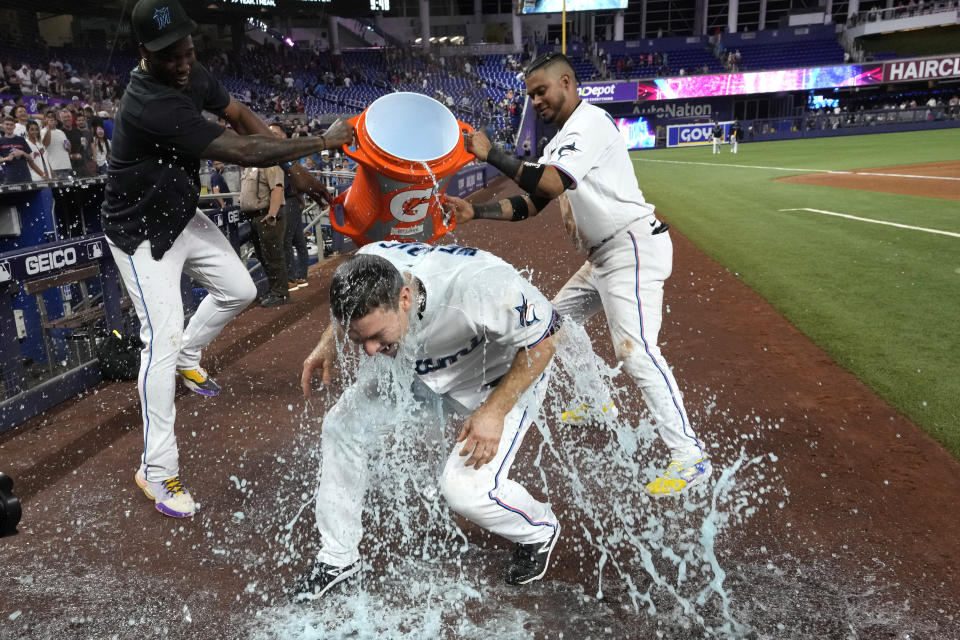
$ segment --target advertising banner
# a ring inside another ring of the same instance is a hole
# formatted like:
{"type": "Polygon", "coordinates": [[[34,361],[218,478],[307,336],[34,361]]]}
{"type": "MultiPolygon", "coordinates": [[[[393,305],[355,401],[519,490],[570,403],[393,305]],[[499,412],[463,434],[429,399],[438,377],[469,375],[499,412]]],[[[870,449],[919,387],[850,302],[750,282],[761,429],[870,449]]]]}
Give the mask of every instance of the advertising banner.
{"type": "Polygon", "coordinates": [[[864,65],[846,65],[738,73],[663,78],[639,83],[637,99],[643,101],[685,99],[716,96],[743,95],[761,93],[872,85],[881,83],[883,67],[878,64],[864,65]]]}
{"type": "MultiPolygon", "coordinates": [[[[667,147],[683,147],[707,145],[712,144],[712,132],[714,124],[710,122],[699,124],[669,125],[667,128],[667,147]]],[[[729,128],[733,121],[720,122],[723,132],[724,141],[728,140],[729,128]]]]}
{"type": "Polygon", "coordinates": [[[951,55],[885,63],[883,67],[883,82],[911,81],[947,78],[960,76],[960,55],[951,55]]]}
{"type": "Polygon", "coordinates": [[[578,93],[580,98],[590,103],[633,101],[637,100],[638,92],[638,82],[606,82],[604,83],[591,83],[583,84],[578,87],[578,93]]]}

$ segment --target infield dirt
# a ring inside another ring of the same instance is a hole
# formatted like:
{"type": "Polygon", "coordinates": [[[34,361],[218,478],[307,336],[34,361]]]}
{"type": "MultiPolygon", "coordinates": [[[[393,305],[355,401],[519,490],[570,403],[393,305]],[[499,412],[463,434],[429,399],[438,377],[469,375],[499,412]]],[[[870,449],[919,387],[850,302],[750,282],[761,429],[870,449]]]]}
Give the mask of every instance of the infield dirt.
{"type": "Polygon", "coordinates": [[[836,171],[804,174],[780,178],[775,181],[782,182],[823,186],[946,199],[960,200],[960,161],[944,161],[938,162],[859,169],[850,171],[836,171]]]}
{"type": "MultiPolygon", "coordinates": [[[[271,564],[270,546],[302,503],[307,513],[296,526],[309,538],[314,465],[297,471],[297,458],[309,459],[320,434],[304,430],[299,366],[329,319],[325,294],[334,265],[330,261],[311,267],[309,288],[294,293],[294,304],[276,309],[250,308],[229,325],[206,353],[204,363],[225,390],[216,400],[181,394],[177,401],[182,476],[202,506],[192,521],[175,521],[157,513],[132,482],[143,440],[135,385],[110,383],[0,437],[0,468],[14,479],[25,509],[20,535],[0,541],[5,578],[0,596],[0,638],[134,637],[247,638],[252,620],[269,631],[271,620],[262,616],[309,559],[281,566],[271,564]]],[[[706,442],[741,442],[748,455],[774,453],[780,461],[768,481],[790,497],[758,504],[752,518],[724,534],[716,549],[733,603],[754,638],[960,638],[960,536],[956,535],[960,497],[960,462],[840,367],[744,284],[674,232],[674,274],[667,283],[661,345],[681,385],[690,415],[717,417],[694,425],[706,442]]],[[[526,612],[526,622],[512,637],[700,638],[695,619],[665,621],[622,604],[623,585],[605,583],[606,603],[593,601],[597,557],[580,557],[577,523],[567,523],[546,581],[519,593],[492,586],[453,617],[496,618],[506,604],[526,612]]],[[[558,210],[553,205],[539,217],[520,224],[473,223],[456,232],[456,242],[492,250],[516,266],[531,269],[533,282],[551,296],[583,261],[563,239],[558,210]]],[[[531,433],[514,468],[517,477],[539,477],[533,463],[539,435],[531,433]]],[[[463,523],[465,534],[482,552],[507,557],[506,545],[463,523]]],[[[597,350],[610,362],[613,352],[601,317],[587,325],[597,350]]],[[[516,190],[497,181],[475,197],[482,202],[516,190]]],[[[309,411],[320,414],[336,394],[315,394],[309,411]]],[[[459,638],[453,623],[431,637],[459,638]]],[[[620,415],[643,409],[637,393],[620,415]]],[[[661,501],[651,516],[672,517],[661,501]]],[[[562,520],[566,504],[554,500],[554,508],[562,520]]],[[[496,583],[495,562],[488,568],[490,585],[496,583]]],[[[730,463],[720,452],[716,467],[730,463]]]]}

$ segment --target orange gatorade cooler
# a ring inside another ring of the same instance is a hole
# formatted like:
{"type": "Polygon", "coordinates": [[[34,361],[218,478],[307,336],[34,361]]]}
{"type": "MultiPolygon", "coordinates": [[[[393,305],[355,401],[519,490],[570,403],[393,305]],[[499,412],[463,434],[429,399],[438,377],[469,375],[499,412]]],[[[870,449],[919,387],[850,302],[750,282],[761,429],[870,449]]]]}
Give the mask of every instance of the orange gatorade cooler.
{"type": "Polygon", "coordinates": [[[386,95],[376,100],[363,113],[350,120],[356,127],[357,147],[343,150],[359,164],[352,186],[334,200],[343,206],[343,223],[331,212],[330,220],[333,228],[347,236],[358,246],[381,240],[433,242],[455,227],[455,219],[447,219],[440,203],[440,197],[454,174],[475,157],[465,150],[462,132],[473,130],[468,124],[458,121],[447,107],[429,97],[418,93],[399,92],[386,95]]]}

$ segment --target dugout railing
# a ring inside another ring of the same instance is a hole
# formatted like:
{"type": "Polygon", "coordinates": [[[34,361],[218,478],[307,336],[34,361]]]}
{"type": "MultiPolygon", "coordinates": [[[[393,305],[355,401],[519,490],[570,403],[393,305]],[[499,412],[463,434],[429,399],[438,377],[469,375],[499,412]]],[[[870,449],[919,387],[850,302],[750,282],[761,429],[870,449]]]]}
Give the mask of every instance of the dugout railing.
{"type": "MultiPolygon", "coordinates": [[[[95,386],[102,380],[95,350],[100,341],[113,329],[127,336],[137,335],[139,324],[103,234],[98,229],[77,237],[50,241],[56,235],[47,230],[53,212],[43,210],[45,183],[28,183],[14,187],[0,186],[0,209],[18,221],[7,231],[0,230],[0,280],[0,434],[95,386]]],[[[469,165],[452,177],[446,192],[460,197],[483,187],[496,171],[486,164],[469,165]]],[[[239,207],[205,211],[242,255],[244,235],[239,207]]],[[[311,230],[322,257],[324,230],[329,227],[329,213],[314,205],[306,207],[304,218],[305,229],[311,230]]],[[[185,314],[191,314],[200,297],[188,277],[184,276],[181,285],[185,314]]],[[[352,176],[345,172],[321,174],[333,193],[348,187],[352,176]]],[[[88,191],[103,185],[103,177],[70,181],[64,188],[88,191]]],[[[330,229],[333,252],[352,249],[349,241],[330,229]]],[[[219,197],[238,197],[238,192],[202,195],[203,202],[219,197]]],[[[102,201],[102,192],[94,192],[90,202],[102,201]]],[[[264,280],[257,273],[254,280],[264,280]]]]}

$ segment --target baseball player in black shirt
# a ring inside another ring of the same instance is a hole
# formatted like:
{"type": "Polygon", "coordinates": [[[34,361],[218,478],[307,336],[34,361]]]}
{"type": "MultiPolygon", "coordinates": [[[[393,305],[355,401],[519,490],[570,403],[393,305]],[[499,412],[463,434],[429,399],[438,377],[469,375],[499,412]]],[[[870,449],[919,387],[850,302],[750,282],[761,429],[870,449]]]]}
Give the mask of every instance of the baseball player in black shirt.
{"type": "MultiPolygon", "coordinates": [[[[179,479],[178,453],[174,433],[176,378],[201,395],[214,396],[221,390],[200,365],[201,350],[257,295],[254,283],[224,235],[198,208],[200,159],[210,159],[264,168],[353,142],[354,131],[349,123],[336,121],[323,136],[280,140],[245,106],[235,101],[210,72],[196,61],[191,34],[197,27],[176,0],[139,0],[130,16],[142,59],[132,73],[117,114],[102,213],[103,230],[140,320],[143,346],[138,384],[144,427],[144,450],[134,479],[160,512],[173,517],[192,517],[196,504],[179,479]],[[179,281],[185,272],[209,291],[185,329],[179,281]],[[204,110],[221,116],[233,127],[232,131],[202,116],[204,110]]],[[[288,169],[295,187],[316,199],[331,199],[321,184],[296,164],[288,169]]]]}
{"type": "Polygon", "coordinates": [[[739,140],[742,135],[742,128],[738,120],[735,120],[729,129],[728,135],[728,139],[731,146],[731,152],[735,154],[738,153],[738,144],[739,140]]]}

